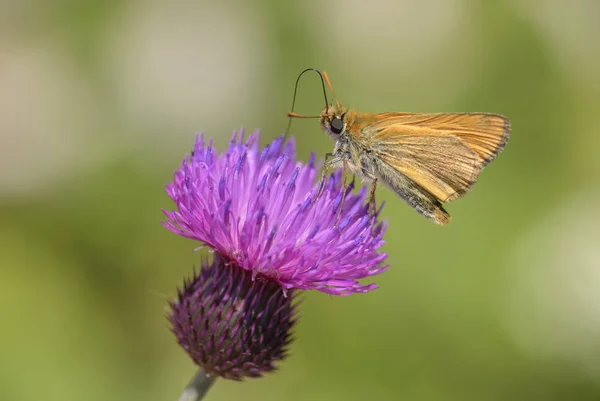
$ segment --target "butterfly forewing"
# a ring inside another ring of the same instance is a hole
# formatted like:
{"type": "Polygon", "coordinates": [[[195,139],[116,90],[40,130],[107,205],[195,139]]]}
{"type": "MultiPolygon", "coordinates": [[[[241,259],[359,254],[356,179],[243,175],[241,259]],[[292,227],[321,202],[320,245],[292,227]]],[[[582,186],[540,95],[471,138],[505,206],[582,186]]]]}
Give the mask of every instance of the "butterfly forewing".
{"type": "Polygon", "coordinates": [[[442,113],[436,114],[414,113],[382,113],[374,116],[371,126],[375,133],[374,140],[379,140],[391,131],[387,128],[394,127],[393,132],[400,135],[404,132],[410,135],[416,131],[429,136],[440,136],[444,137],[451,136],[457,137],[478,154],[481,167],[483,167],[493,160],[503,149],[508,139],[510,127],[508,119],[500,115],[481,113],[442,113]]]}

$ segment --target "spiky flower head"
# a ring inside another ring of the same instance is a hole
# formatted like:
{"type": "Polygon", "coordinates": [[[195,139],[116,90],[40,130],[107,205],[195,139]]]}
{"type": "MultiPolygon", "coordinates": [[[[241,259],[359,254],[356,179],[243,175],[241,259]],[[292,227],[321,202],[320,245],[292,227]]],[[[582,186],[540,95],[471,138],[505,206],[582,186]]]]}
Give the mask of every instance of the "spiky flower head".
{"type": "Polygon", "coordinates": [[[284,358],[287,346],[291,340],[291,329],[296,320],[293,291],[286,296],[277,282],[265,277],[253,278],[251,272],[227,262],[217,253],[211,263],[205,262],[199,271],[180,289],[177,299],[171,303],[171,312],[169,318],[172,330],[181,346],[205,374],[228,379],[239,380],[249,377],[258,377],[276,368],[274,363],[284,358]]]}
{"type": "Polygon", "coordinates": [[[318,174],[313,153],[307,165],[295,160],[295,147],[293,139],[285,143],[282,136],[260,150],[258,131],[245,138],[242,130],[234,134],[227,150],[221,154],[217,154],[210,139],[207,144],[202,135],[197,136],[192,153],[184,159],[173,180],[165,189],[176,205],[176,211],[166,211],[165,227],[179,235],[199,241],[212,248],[229,262],[251,273],[252,277],[265,276],[279,283],[283,289],[314,289],[336,295],[347,295],[357,292],[366,292],[378,287],[374,284],[362,284],[357,280],[383,272],[388,267],[382,263],[388,255],[379,252],[386,225],[377,222],[379,213],[369,213],[366,188],[352,194],[352,185],[348,187],[341,212],[343,189],[340,171],[332,174],[323,185],[322,193],[317,196],[321,188],[315,181],[318,174]]]}

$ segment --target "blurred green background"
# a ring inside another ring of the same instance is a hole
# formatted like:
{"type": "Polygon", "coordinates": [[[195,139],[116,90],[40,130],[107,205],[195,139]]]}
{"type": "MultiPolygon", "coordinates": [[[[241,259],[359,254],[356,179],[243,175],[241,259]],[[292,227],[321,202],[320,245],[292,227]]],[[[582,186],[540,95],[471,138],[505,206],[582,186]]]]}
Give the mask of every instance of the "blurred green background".
{"type": "MultiPolygon", "coordinates": [[[[206,399],[291,400],[600,400],[600,75],[600,1],[561,2],[554,0],[477,1],[473,0],[311,0],[297,3],[276,1],[140,1],[4,0],[0,5],[0,248],[1,261],[0,400],[175,400],[195,370],[187,355],[178,347],[164,317],[167,300],[199,261],[194,242],[176,236],[161,227],[161,208],[173,208],[163,189],[191,145],[196,131],[205,130],[222,150],[235,127],[261,128],[263,145],[285,130],[296,75],[307,66],[327,69],[340,102],[363,111],[488,111],[507,115],[512,123],[511,138],[503,154],[483,172],[474,191],[447,207],[454,221],[443,229],[424,219],[383,187],[376,196],[387,203],[383,214],[391,224],[386,236],[390,270],[374,279],[381,288],[371,293],[337,298],[314,292],[306,294],[290,357],[268,378],[240,383],[218,381],[206,399]]],[[[324,155],[333,145],[314,120],[294,121],[300,159],[307,159],[312,150],[324,155]]],[[[318,114],[323,102],[317,77],[308,75],[302,80],[296,112],[318,114]]]]}

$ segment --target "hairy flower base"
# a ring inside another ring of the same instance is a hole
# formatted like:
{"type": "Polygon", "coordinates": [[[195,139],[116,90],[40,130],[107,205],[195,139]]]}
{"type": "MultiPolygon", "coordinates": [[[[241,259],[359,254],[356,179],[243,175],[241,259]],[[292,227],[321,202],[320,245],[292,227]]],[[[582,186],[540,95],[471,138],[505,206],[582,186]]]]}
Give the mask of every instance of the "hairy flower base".
{"type": "Polygon", "coordinates": [[[210,140],[207,144],[202,136],[197,138],[191,155],[186,157],[166,190],[176,204],[176,211],[166,211],[165,227],[175,233],[204,243],[254,276],[261,275],[270,277],[286,289],[314,289],[336,295],[347,295],[377,288],[376,284],[362,284],[357,280],[383,272],[388,267],[382,263],[388,255],[378,251],[384,242],[382,238],[386,228],[378,219],[379,212],[374,215],[368,213],[366,187],[354,194],[349,186],[341,212],[343,189],[340,170],[331,175],[321,188],[317,182],[318,173],[313,155],[307,165],[295,160],[293,139],[285,143],[282,136],[260,150],[258,146],[259,136],[255,133],[244,139],[243,131],[234,134],[228,150],[218,155],[210,140]]]}
{"type": "Polygon", "coordinates": [[[285,296],[282,288],[273,280],[260,276],[253,278],[252,273],[227,262],[216,253],[212,263],[203,263],[200,272],[196,272],[191,280],[185,282],[183,287],[179,292],[177,300],[171,303],[171,312],[169,318],[172,330],[176,336],[179,343],[194,361],[198,365],[208,374],[234,380],[241,380],[248,377],[257,377],[276,368],[274,362],[285,358],[287,345],[291,342],[291,329],[296,321],[292,290],[285,296]]]}

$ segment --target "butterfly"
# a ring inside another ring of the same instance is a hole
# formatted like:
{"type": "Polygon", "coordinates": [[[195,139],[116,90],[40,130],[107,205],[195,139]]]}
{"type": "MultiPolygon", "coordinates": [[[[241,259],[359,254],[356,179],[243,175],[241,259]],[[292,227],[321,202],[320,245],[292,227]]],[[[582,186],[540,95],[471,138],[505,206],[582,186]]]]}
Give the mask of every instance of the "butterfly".
{"type": "Polygon", "coordinates": [[[333,95],[333,88],[325,71],[306,69],[297,79],[292,110],[287,116],[293,118],[318,118],[322,129],[334,139],[335,143],[332,153],[327,154],[324,169],[342,167],[345,187],[347,171],[360,176],[368,182],[372,182],[371,201],[374,205],[374,195],[377,184],[381,182],[391,189],[420,214],[440,225],[449,224],[451,217],[441,204],[451,202],[464,196],[476,183],[482,169],[495,159],[504,148],[509,138],[510,121],[502,115],[489,113],[415,113],[406,112],[363,113],[341,105],[334,96],[334,103],[328,103],[325,83],[333,95]],[[299,78],[307,71],[315,71],[321,76],[326,105],[318,116],[305,116],[293,112],[299,78]]]}

